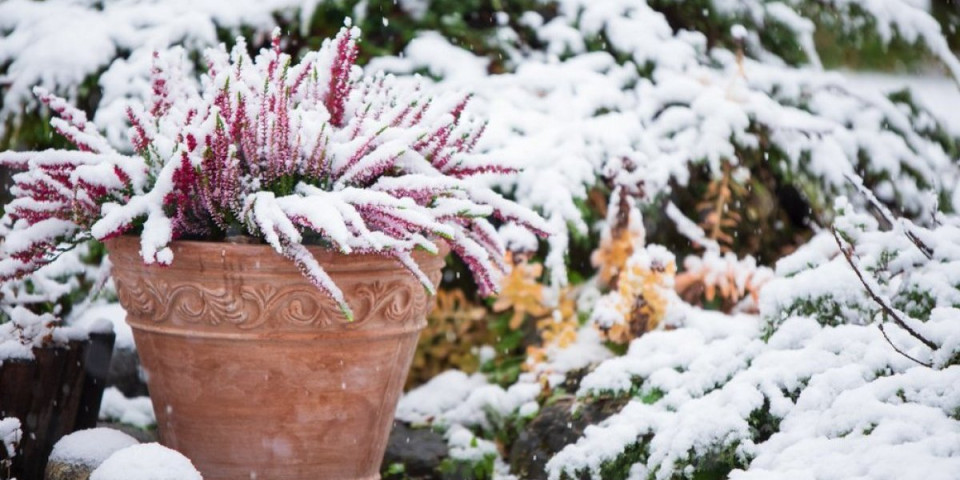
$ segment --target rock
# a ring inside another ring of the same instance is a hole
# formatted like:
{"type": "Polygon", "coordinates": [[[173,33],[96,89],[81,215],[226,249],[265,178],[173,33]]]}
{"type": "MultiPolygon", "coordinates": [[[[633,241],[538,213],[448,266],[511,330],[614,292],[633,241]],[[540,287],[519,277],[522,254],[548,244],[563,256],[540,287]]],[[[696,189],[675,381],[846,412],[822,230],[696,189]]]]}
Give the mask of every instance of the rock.
{"type": "Polygon", "coordinates": [[[113,355],[111,360],[107,383],[107,386],[115,386],[127,397],[147,396],[148,392],[146,384],[141,373],[140,361],[137,353],[134,349],[118,347],[114,349],[113,355]]]}
{"type": "Polygon", "coordinates": [[[74,464],[67,462],[50,460],[47,465],[44,478],[46,480],[88,480],[92,472],[97,467],[83,464],[74,464]]]}
{"type": "Polygon", "coordinates": [[[512,472],[524,479],[535,480],[547,480],[545,466],[549,459],[567,445],[574,442],[581,437],[586,427],[597,423],[618,412],[630,400],[625,398],[620,399],[608,398],[593,399],[578,405],[575,414],[573,410],[575,403],[574,397],[566,397],[558,400],[542,408],[538,414],[519,434],[510,451],[509,458],[512,472]]]}
{"type": "Polygon", "coordinates": [[[108,428],[120,431],[136,439],[141,443],[146,443],[157,442],[159,441],[156,429],[143,429],[130,425],[121,423],[109,422],[102,422],[98,422],[98,427],[108,428]]]}
{"type": "Polygon", "coordinates": [[[118,430],[107,428],[93,428],[72,433],[60,439],[54,447],[47,464],[44,476],[45,480],[88,480],[94,470],[115,452],[139,443],[136,439],[118,430]]]}
{"type": "MultiPolygon", "coordinates": [[[[429,428],[413,428],[403,422],[395,421],[390,435],[384,460],[382,465],[386,472],[392,464],[403,464],[403,478],[421,480],[431,480],[441,478],[438,469],[442,460],[448,456],[447,442],[442,435],[429,428]]],[[[383,478],[390,478],[387,474],[383,478]]]]}
{"type": "Polygon", "coordinates": [[[135,445],[116,451],[91,473],[90,480],[202,480],[202,477],[190,460],[181,453],[156,443],[148,443],[135,445]]]}

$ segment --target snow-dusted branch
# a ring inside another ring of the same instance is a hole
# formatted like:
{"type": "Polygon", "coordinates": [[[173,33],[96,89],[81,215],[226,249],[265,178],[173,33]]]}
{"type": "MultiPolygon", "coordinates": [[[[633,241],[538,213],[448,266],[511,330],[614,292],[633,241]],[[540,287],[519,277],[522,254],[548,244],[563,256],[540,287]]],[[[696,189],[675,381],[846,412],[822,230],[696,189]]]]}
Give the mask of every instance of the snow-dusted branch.
{"type": "MultiPolygon", "coordinates": [[[[831,231],[840,251],[861,282],[868,294],[898,326],[902,328],[909,334],[932,350],[937,350],[938,346],[933,342],[917,332],[917,330],[911,327],[906,320],[909,316],[892,305],[892,302],[881,293],[875,281],[871,278],[865,275],[855,259],[852,246],[844,240],[834,227],[831,231]]],[[[916,321],[914,319],[910,319],[912,323],[916,321]]]]}

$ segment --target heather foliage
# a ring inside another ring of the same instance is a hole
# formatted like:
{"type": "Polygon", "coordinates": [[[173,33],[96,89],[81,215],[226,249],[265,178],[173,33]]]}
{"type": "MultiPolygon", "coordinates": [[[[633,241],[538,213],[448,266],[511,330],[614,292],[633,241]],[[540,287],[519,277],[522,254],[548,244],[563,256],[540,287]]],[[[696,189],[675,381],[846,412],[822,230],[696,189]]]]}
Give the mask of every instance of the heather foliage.
{"type": "Polygon", "coordinates": [[[469,97],[447,95],[428,98],[420,84],[405,84],[390,75],[363,76],[355,63],[359,29],[346,27],[318,51],[307,53],[298,64],[281,52],[279,30],[274,33],[272,46],[251,59],[242,38],[229,54],[224,48],[206,51],[207,72],[195,83],[181,52],[154,56],[151,102],[127,109],[135,155],[118,153],[78,109],[38,88],[38,97],[59,115],[51,124],[79,150],[0,153],[0,164],[26,170],[15,176],[15,199],[6,211],[14,225],[0,251],[0,279],[16,278],[49,262],[60,253],[91,237],[101,240],[129,232],[140,234],[144,262],[167,264],[173,260],[169,242],[179,239],[227,239],[239,235],[258,237],[295,262],[316,285],[330,294],[350,317],[343,295],[303,245],[318,243],[345,253],[376,252],[394,257],[418,277],[429,291],[433,287],[409,256],[415,248],[437,253],[436,239],[444,239],[474,273],[482,295],[496,292],[503,267],[503,245],[489,217],[522,225],[544,237],[549,229],[535,213],[512,203],[489,188],[465,180],[478,175],[509,173],[513,168],[470,153],[485,126],[465,113],[469,97]]]}

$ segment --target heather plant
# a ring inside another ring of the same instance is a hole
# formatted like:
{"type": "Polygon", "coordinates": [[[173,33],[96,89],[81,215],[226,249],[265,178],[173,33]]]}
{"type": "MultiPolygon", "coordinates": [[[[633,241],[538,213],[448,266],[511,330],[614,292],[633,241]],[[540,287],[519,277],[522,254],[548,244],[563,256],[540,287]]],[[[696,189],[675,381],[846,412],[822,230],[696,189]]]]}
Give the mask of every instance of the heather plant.
{"type": "Polygon", "coordinates": [[[420,84],[407,85],[391,75],[362,76],[355,64],[359,29],[347,27],[318,51],[308,53],[297,63],[281,51],[279,29],[274,33],[272,46],[251,59],[242,38],[229,54],[224,48],[206,51],[207,72],[196,83],[181,54],[155,55],[150,103],[127,109],[135,155],[125,155],[113,148],[86,116],[63,100],[37,88],[38,97],[59,115],[51,125],[77,147],[77,151],[7,152],[0,154],[0,164],[24,170],[15,176],[14,199],[6,209],[13,226],[0,251],[0,278],[8,280],[30,273],[88,238],[103,240],[126,233],[140,234],[143,261],[168,265],[174,258],[169,243],[178,239],[230,240],[254,236],[293,261],[315,285],[335,299],[348,317],[352,316],[340,291],[305,247],[316,243],[346,254],[375,252],[396,258],[432,292],[432,285],[413,260],[410,253],[417,248],[436,254],[442,238],[474,274],[482,296],[496,291],[503,268],[503,245],[489,216],[519,224],[545,237],[549,228],[534,212],[508,201],[489,188],[468,180],[473,176],[513,172],[513,167],[470,153],[484,129],[484,123],[465,114],[469,96],[426,96],[420,84]]]}

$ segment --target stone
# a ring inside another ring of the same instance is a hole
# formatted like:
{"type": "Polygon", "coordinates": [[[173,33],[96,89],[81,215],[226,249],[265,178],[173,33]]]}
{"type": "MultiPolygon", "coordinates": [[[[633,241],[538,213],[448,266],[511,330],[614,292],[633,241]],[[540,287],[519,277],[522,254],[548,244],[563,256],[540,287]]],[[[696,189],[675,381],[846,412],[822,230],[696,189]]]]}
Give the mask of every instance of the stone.
{"type": "Polygon", "coordinates": [[[127,397],[148,396],[148,390],[142,374],[139,357],[135,349],[119,347],[114,349],[110,365],[107,382],[107,386],[113,386],[120,390],[127,397]]]}
{"type": "MultiPolygon", "coordinates": [[[[441,478],[438,468],[443,459],[447,458],[448,454],[447,443],[442,434],[436,432],[429,428],[413,428],[404,422],[395,421],[388,440],[387,448],[382,466],[386,472],[392,464],[402,464],[404,468],[403,478],[421,480],[432,480],[441,478]]],[[[391,478],[385,474],[383,478],[391,478]]]]}
{"type": "Polygon", "coordinates": [[[44,480],[88,480],[92,472],[97,467],[88,465],[71,463],[64,461],[50,460],[47,465],[44,480]]]}
{"type": "Polygon", "coordinates": [[[95,469],[114,453],[130,446],[139,444],[138,440],[116,429],[98,427],[92,429],[80,430],[65,436],[58,441],[50,455],[44,474],[44,480],[88,480],[95,469]]]}
{"type": "Polygon", "coordinates": [[[628,402],[628,398],[605,398],[591,399],[576,406],[574,396],[562,397],[543,407],[535,418],[521,430],[510,450],[509,459],[512,472],[521,478],[531,480],[547,480],[545,467],[550,458],[564,447],[580,438],[587,426],[598,423],[617,412],[628,402]]]}

